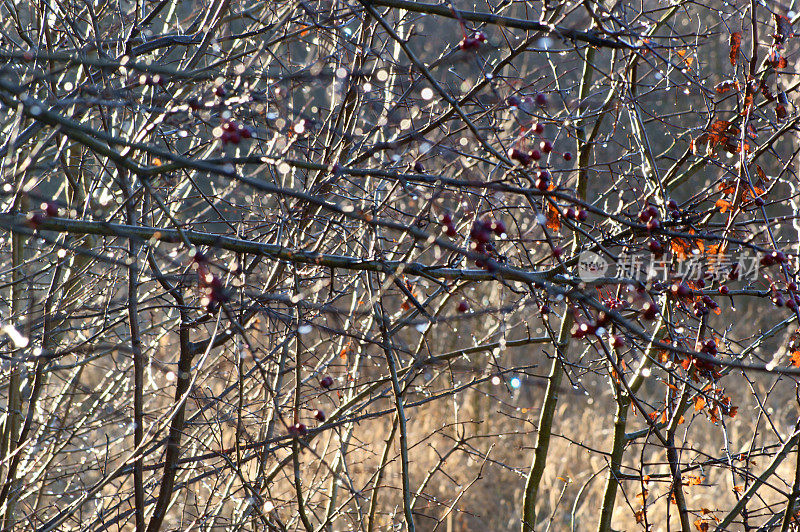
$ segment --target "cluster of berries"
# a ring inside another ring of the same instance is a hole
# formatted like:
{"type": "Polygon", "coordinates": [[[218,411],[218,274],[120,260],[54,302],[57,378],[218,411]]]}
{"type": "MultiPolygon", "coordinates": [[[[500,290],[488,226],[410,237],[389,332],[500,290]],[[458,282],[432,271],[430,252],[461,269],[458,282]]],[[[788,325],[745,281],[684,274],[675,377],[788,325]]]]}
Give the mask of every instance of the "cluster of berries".
{"type": "Polygon", "coordinates": [[[244,139],[249,139],[253,136],[250,127],[241,125],[229,120],[222,123],[219,129],[219,137],[223,145],[228,143],[235,144],[239,144],[240,141],[244,139]]]}
{"type": "MultiPolygon", "coordinates": [[[[298,438],[306,436],[308,433],[308,428],[303,422],[297,422],[288,427],[288,433],[293,437],[298,438]]],[[[329,389],[334,383],[332,376],[325,376],[318,382],[323,389],[329,389]]],[[[326,419],[326,415],[324,411],[319,409],[315,409],[312,414],[315,420],[322,424],[326,419]]]]}
{"type": "Polygon", "coordinates": [[[201,253],[197,252],[192,259],[196,265],[198,276],[198,283],[201,294],[200,304],[205,308],[208,313],[212,314],[218,309],[220,304],[228,300],[228,295],[220,278],[209,270],[207,258],[201,253]]]}
{"type": "Polygon", "coordinates": [[[463,38],[458,45],[461,50],[468,51],[476,51],[480,46],[483,43],[487,41],[486,35],[482,32],[478,31],[469,36],[465,34],[463,38]]]}
{"type": "Polygon", "coordinates": [[[27,213],[26,220],[27,225],[32,229],[37,229],[46,218],[53,217],[58,217],[60,209],[55,203],[49,202],[45,202],[40,205],[41,212],[34,211],[27,213]]]}
{"type": "Polygon", "coordinates": [[[502,221],[485,218],[474,222],[470,232],[471,244],[471,250],[483,256],[475,261],[476,267],[487,269],[487,271],[491,269],[491,265],[486,259],[490,258],[496,251],[492,241],[492,235],[503,236],[506,232],[506,227],[502,221]]]}

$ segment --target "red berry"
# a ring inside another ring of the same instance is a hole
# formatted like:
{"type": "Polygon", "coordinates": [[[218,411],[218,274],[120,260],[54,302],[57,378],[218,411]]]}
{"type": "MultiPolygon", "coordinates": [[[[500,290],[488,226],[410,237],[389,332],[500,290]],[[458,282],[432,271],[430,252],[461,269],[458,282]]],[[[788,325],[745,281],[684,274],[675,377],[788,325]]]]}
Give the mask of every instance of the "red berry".
{"type": "Polygon", "coordinates": [[[542,304],[539,310],[541,311],[539,312],[543,315],[549,314],[551,310],[548,304],[542,304]]]}
{"type": "Polygon", "coordinates": [[[214,94],[219,97],[223,97],[226,96],[227,92],[224,86],[220,85],[214,88],[214,94]]]}
{"type": "Polygon", "coordinates": [[[308,434],[307,426],[302,423],[296,423],[289,427],[289,432],[292,436],[297,437],[302,437],[308,434]]]}
{"type": "Polygon", "coordinates": [[[538,177],[535,183],[536,188],[540,191],[545,192],[549,190],[550,182],[548,178],[543,176],[544,173],[538,177]]]}
{"type": "Polygon", "coordinates": [[[540,147],[542,152],[546,153],[550,153],[552,150],[552,143],[549,141],[545,140],[540,142],[540,147]]]}
{"type": "Polygon", "coordinates": [[[333,378],[329,376],[324,376],[320,381],[320,386],[321,386],[326,389],[330,388],[333,384],[334,383],[333,378]]]}
{"type": "Polygon", "coordinates": [[[445,233],[446,235],[451,237],[455,237],[457,234],[455,227],[451,224],[450,224],[446,226],[445,233]]]}
{"type": "Polygon", "coordinates": [[[541,107],[542,107],[546,106],[548,102],[547,97],[545,94],[539,93],[538,95],[537,93],[535,100],[537,105],[541,107]]]}
{"type": "Polygon", "coordinates": [[[480,45],[480,40],[474,37],[470,36],[465,36],[459,43],[459,49],[466,51],[473,51],[478,49],[480,45]]]}
{"type": "Polygon", "coordinates": [[[651,252],[652,253],[658,256],[659,256],[663,254],[663,248],[660,242],[656,240],[650,240],[648,243],[648,248],[651,252]]]}
{"type": "Polygon", "coordinates": [[[650,232],[657,230],[660,228],[660,223],[658,219],[652,218],[654,219],[650,219],[647,223],[647,230],[650,232]]]}
{"type": "Polygon", "coordinates": [[[523,166],[527,166],[530,163],[531,157],[527,154],[515,148],[511,148],[508,152],[509,158],[518,162],[523,166]]]}
{"type": "Polygon", "coordinates": [[[565,218],[570,219],[570,220],[576,218],[576,214],[575,210],[571,207],[567,208],[564,214],[565,218]]]}
{"type": "Polygon", "coordinates": [[[563,155],[563,159],[566,161],[571,161],[572,159],[572,153],[570,152],[564,152],[563,155]]]}
{"type": "Polygon", "coordinates": [[[469,305],[467,301],[461,300],[463,301],[460,301],[457,307],[457,311],[460,313],[466,313],[469,309],[469,305]]]}
{"type": "Polygon", "coordinates": [[[50,217],[57,217],[59,213],[59,207],[55,203],[47,202],[42,205],[42,207],[46,215],[50,217]]]}
{"type": "Polygon", "coordinates": [[[588,212],[582,209],[578,211],[577,216],[578,220],[581,222],[585,222],[588,218],[588,212]]]}
{"type": "Polygon", "coordinates": [[[543,134],[544,132],[544,125],[541,123],[537,123],[534,127],[534,132],[539,135],[543,134]]]}
{"type": "Polygon", "coordinates": [[[622,337],[617,335],[613,335],[610,339],[610,344],[613,348],[618,349],[622,348],[625,346],[625,342],[623,338],[622,337]]]}
{"type": "Polygon", "coordinates": [[[443,225],[448,225],[452,224],[452,216],[449,212],[445,212],[441,215],[440,219],[440,223],[445,224],[443,225]]]}
{"type": "Polygon", "coordinates": [[[650,320],[654,320],[657,315],[657,311],[656,307],[654,303],[648,301],[643,305],[642,310],[642,315],[645,319],[650,320]]]}
{"type": "Polygon", "coordinates": [[[492,229],[496,235],[500,236],[501,235],[507,232],[505,224],[500,220],[495,220],[492,224],[492,229]]]}
{"type": "Polygon", "coordinates": [[[672,285],[671,290],[674,296],[678,297],[683,298],[689,297],[692,293],[692,291],[687,285],[682,283],[680,284],[676,283],[672,285]]]}
{"type": "Polygon", "coordinates": [[[513,96],[509,96],[506,100],[506,104],[511,107],[517,107],[520,105],[520,101],[518,97],[511,95],[513,96]]]}
{"type": "Polygon", "coordinates": [[[678,210],[678,206],[675,200],[670,199],[667,203],[667,208],[673,211],[674,211],[678,210]]]}
{"type": "Polygon", "coordinates": [[[537,161],[541,159],[541,154],[539,150],[534,149],[530,151],[528,155],[532,160],[537,161]]]}
{"type": "Polygon", "coordinates": [[[787,289],[790,291],[797,291],[798,288],[796,283],[794,281],[790,281],[787,285],[787,289]]]}
{"type": "Polygon", "coordinates": [[[247,126],[246,126],[239,128],[239,135],[240,135],[242,139],[249,139],[252,137],[252,133],[251,129],[247,126]]]}
{"type": "Polygon", "coordinates": [[[725,295],[727,295],[729,292],[729,288],[725,285],[721,285],[719,288],[719,290],[720,294],[725,295]]]}
{"type": "Polygon", "coordinates": [[[42,214],[38,212],[30,212],[26,218],[26,222],[28,226],[34,229],[38,228],[41,224],[44,218],[42,214]]]}
{"type": "Polygon", "coordinates": [[[554,246],[552,252],[553,256],[557,258],[561,256],[563,253],[563,249],[559,246],[554,246]]]}
{"type": "Polygon", "coordinates": [[[650,219],[659,217],[659,213],[658,209],[654,206],[650,205],[645,210],[650,219]]]}
{"type": "Polygon", "coordinates": [[[324,422],[326,418],[325,414],[322,410],[316,409],[313,414],[315,419],[320,422],[324,422]]]}

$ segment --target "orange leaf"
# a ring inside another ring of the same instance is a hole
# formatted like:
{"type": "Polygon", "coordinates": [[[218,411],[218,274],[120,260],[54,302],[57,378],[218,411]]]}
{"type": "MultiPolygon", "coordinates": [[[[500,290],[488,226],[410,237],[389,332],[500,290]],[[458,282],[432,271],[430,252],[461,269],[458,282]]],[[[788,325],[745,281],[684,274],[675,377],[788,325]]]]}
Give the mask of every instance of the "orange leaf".
{"type": "Polygon", "coordinates": [[[703,532],[707,532],[709,529],[709,523],[700,519],[694,521],[694,524],[698,531],[703,532]]]}
{"type": "Polygon", "coordinates": [[[738,81],[732,80],[725,80],[714,86],[715,91],[719,94],[724,94],[734,89],[738,89],[738,81]]]}
{"type": "Polygon", "coordinates": [[[685,260],[688,256],[690,249],[690,245],[685,240],[678,238],[674,238],[670,241],[670,245],[673,252],[680,261],[685,260]]]}
{"type": "Polygon", "coordinates": [[[800,367],[800,351],[793,351],[791,355],[791,364],[796,367],[800,367]]]}
{"type": "Polygon", "coordinates": [[[705,400],[702,396],[699,396],[695,398],[694,403],[694,408],[696,412],[702,410],[702,408],[706,405],[706,401],[705,400]]]}
{"type": "Polygon", "coordinates": [[[742,36],[740,32],[733,32],[730,37],[730,51],[729,56],[731,65],[735,65],[738,55],[739,50],[741,45],[742,36]]]}
{"type": "Polygon", "coordinates": [[[732,205],[731,202],[721,198],[716,201],[715,205],[718,209],[719,207],[720,212],[724,214],[732,205]]]}
{"type": "Polygon", "coordinates": [[[560,214],[557,208],[555,208],[552,204],[548,203],[547,218],[546,227],[554,231],[560,231],[561,225],[560,214]]]}

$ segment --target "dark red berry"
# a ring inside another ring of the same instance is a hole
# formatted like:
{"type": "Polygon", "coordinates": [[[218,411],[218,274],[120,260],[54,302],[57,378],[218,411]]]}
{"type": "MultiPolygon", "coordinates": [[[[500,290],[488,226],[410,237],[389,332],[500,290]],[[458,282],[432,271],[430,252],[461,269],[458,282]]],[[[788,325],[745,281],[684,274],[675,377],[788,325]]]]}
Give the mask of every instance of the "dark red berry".
{"type": "Polygon", "coordinates": [[[532,160],[537,161],[541,159],[541,152],[535,149],[530,151],[528,155],[532,160]]]}
{"type": "Polygon", "coordinates": [[[451,224],[450,224],[446,226],[445,233],[446,235],[451,237],[455,237],[457,234],[455,227],[451,224]]]}
{"type": "Polygon", "coordinates": [[[289,427],[289,432],[292,436],[297,437],[302,437],[307,435],[308,431],[306,425],[302,423],[296,423],[289,427]]]}
{"type": "Polygon", "coordinates": [[[650,205],[645,209],[647,214],[649,218],[650,219],[659,217],[659,213],[658,209],[654,206],[650,205]]]}
{"type": "Polygon", "coordinates": [[[546,94],[540,93],[536,95],[535,100],[537,105],[541,107],[542,107],[546,106],[548,102],[546,94]]]}
{"type": "Polygon", "coordinates": [[[480,46],[481,41],[478,38],[470,36],[465,36],[459,43],[459,49],[466,51],[472,51],[477,50],[480,46]]]}
{"type": "Polygon", "coordinates": [[[554,246],[552,252],[553,256],[557,258],[561,256],[563,253],[563,249],[559,246],[554,246]]]}
{"type": "Polygon", "coordinates": [[[563,155],[563,159],[566,161],[571,161],[573,156],[571,152],[564,152],[563,155]]]}
{"type": "Polygon", "coordinates": [[[675,200],[670,199],[667,203],[667,208],[673,211],[674,211],[678,210],[678,206],[675,200]]]}
{"type": "Polygon", "coordinates": [[[50,217],[57,217],[59,214],[59,207],[54,203],[50,202],[46,202],[42,207],[46,215],[50,217]]]}
{"type": "Polygon", "coordinates": [[[42,214],[38,212],[30,212],[26,218],[26,222],[28,226],[34,229],[38,228],[41,224],[44,218],[42,214]]]}
{"type": "Polygon", "coordinates": [[[727,295],[729,292],[729,288],[725,285],[723,285],[719,287],[719,290],[720,294],[725,295],[727,295]]]}
{"type": "Polygon", "coordinates": [[[515,148],[510,148],[508,153],[509,158],[520,163],[522,166],[526,166],[530,163],[531,159],[530,155],[527,154],[515,148]]]}
{"type": "Polygon", "coordinates": [[[324,376],[320,381],[320,386],[326,389],[330,388],[333,384],[334,383],[333,378],[329,376],[324,376]]]}
{"type": "Polygon", "coordinates": [[[188,106],[193,110],[199,110],[201,106],[201,105],[200,101],[196,98],[192,98],[188,100],[188,106]]]}
{"type": "Polygon", "coordinates": [[[443,225],[448,225],[452,224],[452,216],[449,212],[445,212],[441,215],[440,219],[440,223],[445,224],[443,225]]]}
{"type": "Polygon", "coordinates": [[[619,349],[624,347],[625,345],[625,341],[622,337],[617,335],[612,335],[609,341],[609,342],[612,347],[616,349],[619,349]]]}
{"type": "Polygon", "coordinates": [[[654,303],[648,301],[643,305],[642,310],[642,315],[645,319],[650,320],[654,320],[657,316],[657,312],[658,312],[654,303]]]}
{"type": "Polygon", "coordinates": [[[661,225],[658,219],[652,218],[647,222],[646,226],[648,231],[650,232],[655,231],[659,229],[661,225]]]}
{"type": "Polygon", "coordinates": [[[663,247],[659,241],[655,240],[650,240],[648,243],[648,248],[650,252],[658,256],[663,255],[663,247]]]}
{"type": "Polygon", "coordinates": [[[520,101],[518,97],[511,95],[513,96],[509,96],[506,100],[506,104],[509,106],[513,107],[517,107],[520,105],[520,101]]]}
{"type": "Polygon", "coordinates": [[[539,135],[543,134],[544,132],[544,125],[541,123],[537,123],[533,128],[535,133],[539,135]]]}
{"type": "Polygon", "coordinates": [[[239,128],[239,135],[240,135],[242,139],[249,139],[252,137],[252,133],[251,129],[247,126],[246,126],[239,128]]]}
{"type": "Polygon", "coordinates": [[[326,416],[324,412],[322,410],[316,409],[313,414],[315,419],[320,422],[324,422],[326,420],[326,416]]]}
{"type": "Polygon", "coordinates": [[[547,140],[545,140],[540,142],[540,147],[541,151],[545,153],[549,153],[551,152],[553,147],[551,142],[547,140]]]}
{"type": "Polygon", "coordinates": [[[546,304],[542,304],[539,310],[541,311],[539,312],[543,315],[549,314],[551,311],[550,307],[546,304]]]}
{"type": "Polygon", "coordinates": [[[224,86],[220,85],[214,88],[214,94],[219,97],[223,97],[226,96],[227,92],[224,86]]]}
{"type": "Polygon", "coordinates": [[[544,179],[540,177],[539,179],[538,177],[535,183],[535,187],[540,191],[544,192],[548,190],[549,188],[549,181],[544,179]]]}
{"type": "Polygon", "coordinates": [[[571,220],[576,218],[576,214],[575,210],[571,207],[568,207],[565,212],[564,214],[565,218],[569,219],[571,220]]]}
{"type": "Polygon", "coordinates": [[[692,294],[692,290],[685,284],[682,283],[678,284],[676,283],[672,285],[671,290],[674,296],[682,298],[688,297],[692,294]]]}
{"type": "Polygon", "coordinates": [[[577,217],[580,222],[585,222],[588,218],[588,212],[582,209],[577,212],[577,217]]]}
{"type": "Polygon", "coordinates": [[[492,229],[495,234],[499,236],[503,234],[507,233],[506,227],[504,223],[500,220],[495,220],[492,224],[492,229]]]}
{"type": "Polygon", "coordinates": [[[469,305],[467,301],[463,300],[461,301],[460,301],[457,307],[457,311],[461,313],[466,313],[469,309],[469,305]]]}

